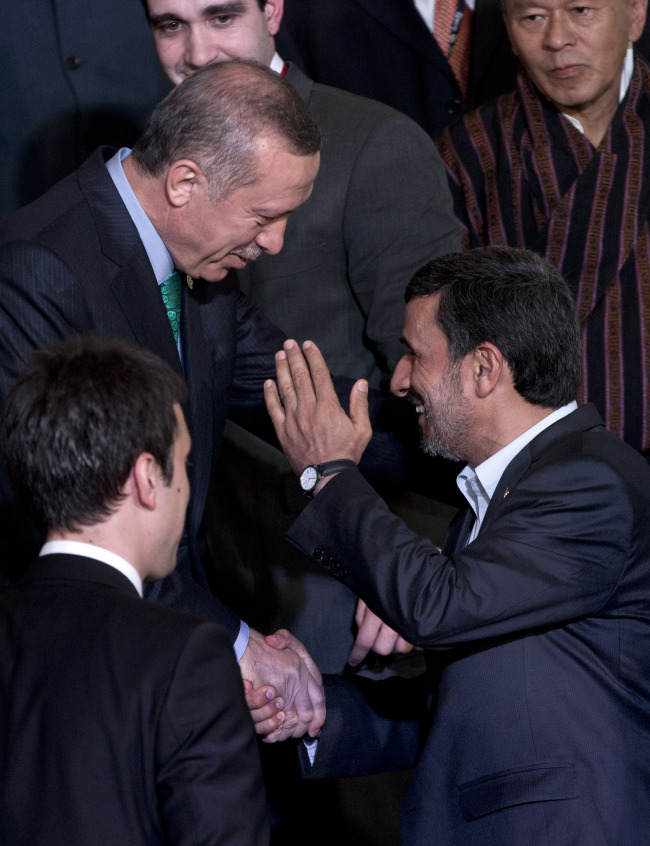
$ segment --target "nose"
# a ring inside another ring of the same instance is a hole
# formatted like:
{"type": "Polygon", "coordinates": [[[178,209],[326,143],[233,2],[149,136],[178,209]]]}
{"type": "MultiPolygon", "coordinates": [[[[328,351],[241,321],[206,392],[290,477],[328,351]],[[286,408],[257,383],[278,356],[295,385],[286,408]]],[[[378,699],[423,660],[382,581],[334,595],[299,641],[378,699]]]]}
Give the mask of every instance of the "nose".
{"type": "Polygon", "coordinates": [[[218,57],[218,49],[212,44],[210,35],[199,28],[193,27],[188,35],[185,46],[184,59],[185,65],[192,70],[196,70],[215,61],[218,57]]]}
{"type": "Polygon", "coordinates": [[[563,8],[550,13],[544,31],[544,47],[553,51],[559,51],[565,47],[575,43],[574,30],[570,19],[567,13],[563,8]]]}
{"type": "Polygon", "coordinates": [[[279,253],[283,245],[284,237],[287,221],[287,217],[283,217],[266,224],[256,237],[255,242],[268,253],[272,255],[279,253]]]}
{"type": "Polygon", "coordinates": [[[398,362],[392,376],[390,386],[392,393],[399,397],[405,397],[410,389],[410,378],[411,366],[407,355],[404,355],[398,362]]]}

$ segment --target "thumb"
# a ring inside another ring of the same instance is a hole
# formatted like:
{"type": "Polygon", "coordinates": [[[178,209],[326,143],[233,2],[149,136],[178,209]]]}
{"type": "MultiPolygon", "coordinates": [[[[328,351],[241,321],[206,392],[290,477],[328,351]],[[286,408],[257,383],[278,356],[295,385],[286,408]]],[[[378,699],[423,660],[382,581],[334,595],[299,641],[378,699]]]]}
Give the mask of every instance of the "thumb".
{"type": "Polygon", "coordinates": [[[350,416],[355,428],[367,428],[369,438],[371,431],[368,409],[368,384],[366,380],[362,379],[356,382],[351,390],[350,399],[350,416]]]}

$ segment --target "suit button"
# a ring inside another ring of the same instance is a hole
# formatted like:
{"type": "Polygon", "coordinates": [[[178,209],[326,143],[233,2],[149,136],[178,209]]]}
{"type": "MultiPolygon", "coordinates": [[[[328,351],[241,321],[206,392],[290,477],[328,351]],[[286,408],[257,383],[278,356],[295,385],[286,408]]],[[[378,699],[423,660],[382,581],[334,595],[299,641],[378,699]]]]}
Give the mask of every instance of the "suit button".
{"type": "Polygon", "coordinates": [[[447,113],[451,115],[456,115],[461,113],[463,108],[462,101],[458,98],[452,98],[447,102],[446,107],[447,113]]]}
{"type": "Polygon", "coordinates": [[[322,560],[323,556],[323,550],[320,548],[315,548],[313,552],[313,557],[317,560],[322,560]]]}
{"type": "Polygon", "coordinates": [[[69,70],[75,70],[79,68],[82,63],[82,59],[77,56],[68,56],[64,62],[64,66],[69,70]]]}

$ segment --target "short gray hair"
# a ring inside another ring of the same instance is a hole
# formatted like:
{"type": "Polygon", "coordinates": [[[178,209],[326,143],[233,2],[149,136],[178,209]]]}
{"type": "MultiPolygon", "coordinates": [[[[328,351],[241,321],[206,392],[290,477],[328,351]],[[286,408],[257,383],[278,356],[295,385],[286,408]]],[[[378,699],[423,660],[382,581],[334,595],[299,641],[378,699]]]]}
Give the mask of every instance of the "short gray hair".
{"type": "Polygon", "coordinates": [[[311,156],[319,152],[321,140],[319,128],[306,106],[293,87],[278,74],[253,61],[234,60],[203,67],[182,82],[154,110],[143,133],[133,148],[133,157],[142,172],[152,177],[161,176],[176,160],[189,159],[199,166],[208,180],[211,201],[218,202],[239,188],[254,181],[256,177],[256,149],[261,137],[280,138],[289,153],[298,156],[311,156]]]}

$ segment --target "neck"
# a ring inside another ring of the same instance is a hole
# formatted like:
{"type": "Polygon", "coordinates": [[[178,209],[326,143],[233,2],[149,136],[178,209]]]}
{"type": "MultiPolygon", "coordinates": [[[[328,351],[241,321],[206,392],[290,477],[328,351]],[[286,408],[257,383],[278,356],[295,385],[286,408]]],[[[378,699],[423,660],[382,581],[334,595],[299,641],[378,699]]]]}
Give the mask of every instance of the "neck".
{"type": "Polygon", "coordinates": [[[502,407],[493,418],[485,421],[474,444],[473,455],[466,458],[473,466],[477,466],[498,452],[557,409],[532,405],[522,398],[520,402],[514,403],[505,414],[502,407]]]}
{"type": "Polygon", "coordinates": [[[47,533],[46,541],[69,541],[86,544],[96,547],[100,547],[124,559],[131,564],[138,573],[142,581],[146,580],[146,575],[134,545],[128,541],[132,533],[119,521],[119,526],[115,520],[117,513],[109,516],[106,521],[89,526],[81,526],[78,531],[69,531],[65,529],[52,530],[47,533]]]}

